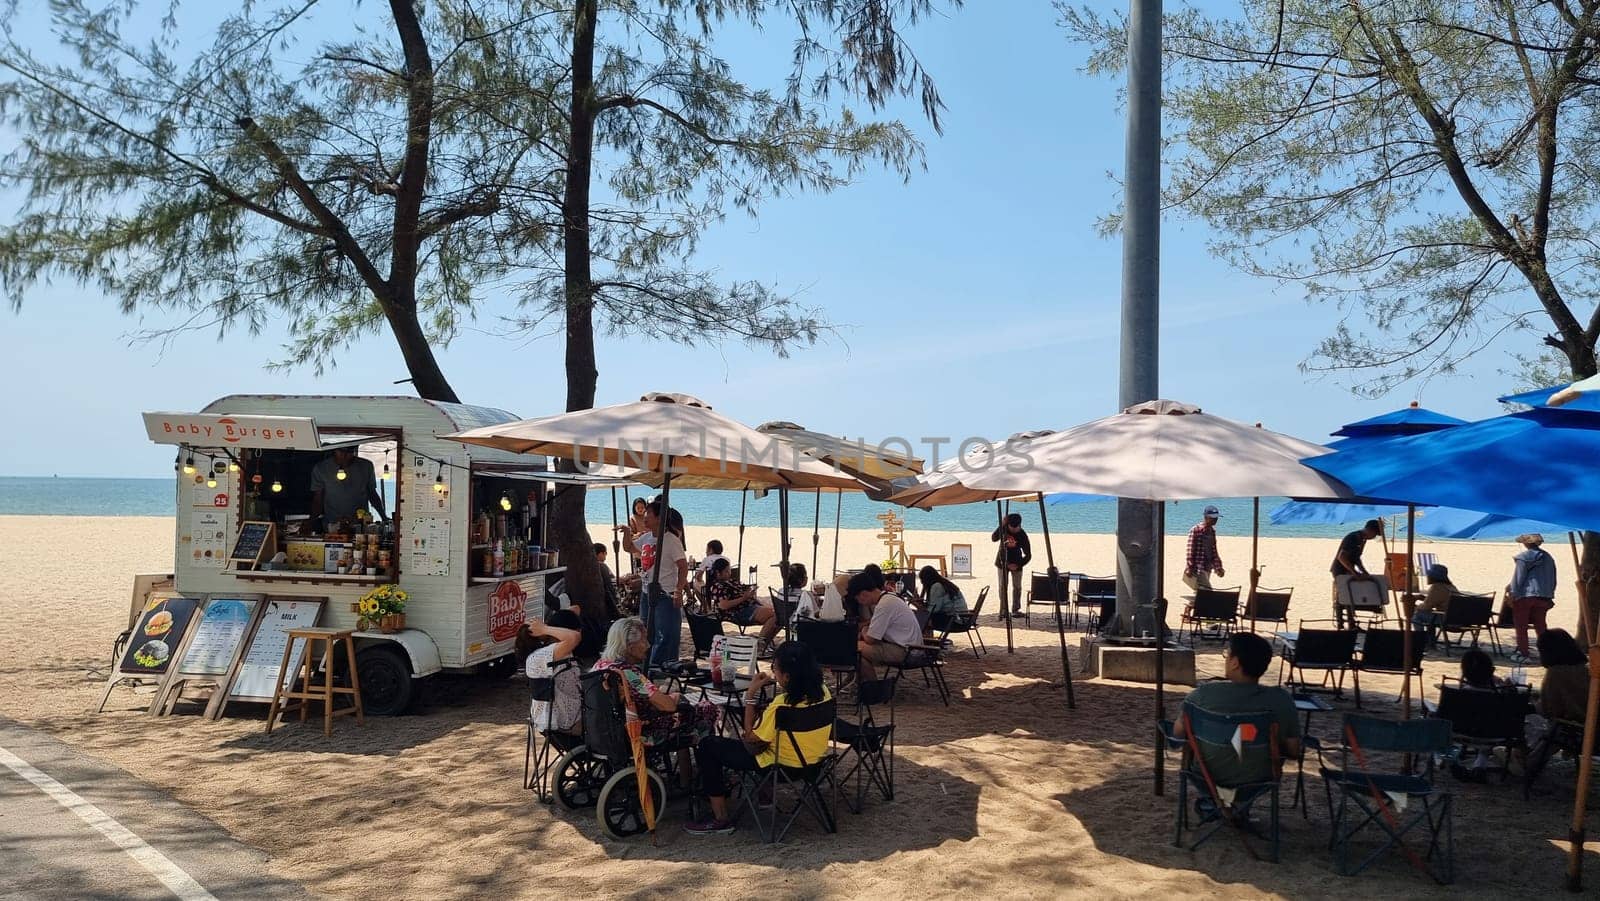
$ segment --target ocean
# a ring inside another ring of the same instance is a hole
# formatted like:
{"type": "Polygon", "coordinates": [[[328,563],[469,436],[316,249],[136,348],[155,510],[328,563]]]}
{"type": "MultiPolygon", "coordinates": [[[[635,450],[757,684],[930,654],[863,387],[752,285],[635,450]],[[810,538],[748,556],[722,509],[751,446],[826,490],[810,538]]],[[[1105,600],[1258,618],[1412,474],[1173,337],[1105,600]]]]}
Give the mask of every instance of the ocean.
{"type": "MultiPolygon", "coordinates": [[[[176,493],[171,479],[0,477],[0,515],[141,516],[173,516],[176,493]]],[[[848,529],[875,529],[881,524],[874,517],[890,509],[899,513],[912,531],[988,531],[996,524],[993,504],[977,504],[920,511],[874,502],[859,494],[846,494],[838,511],[840,525],[848,529]]],[[[1251,499],[1222,499],[1167,503],[1167,534],[1185,535],[1207,503],[1215,503],[1221,511],[1218,533],[1231,536],[1249,536],[1251,529],[1251,499]]],[[[741,495],[731,492],[680,490],[672,492],[672,501],[690,526],[737,526],[740,520],[741,495]]],[[[1057,533],[1111,533],[1115,531],[1116,505],[1110,500],[1048,505],[1050,531],[1057,533]]],[[[1318,524],[1272,525],[1267,516],[1285,498],[1262,498],[1262,536],[1301,536],[1339,538],[1350,526],[1318,524]]],[[[748,497],[744,521],[751,526],[778,526],[778,503],[775,493],[763,498],[748,497]]],[[[818,515],[816,495],[791,494],[790,526],[798,534],[811,528],[818,515]]],[[[612,491],[599,488],[590,492],[587,508],[590,523],[609,526],[612,516],[612,491]]],[[[1037,531],[1040,523],[1037,503],[1012,501],[1010,508],[1023,516],[1026,529],[1037,531]]],[[[821,529],[833,527],[837,495],[821,496],[821,529]]],[[[615,493],[618,515],[627,518],[621,489],[615,493]]],[[[654,493],[643,486],[629,497],[654,493]]]]}

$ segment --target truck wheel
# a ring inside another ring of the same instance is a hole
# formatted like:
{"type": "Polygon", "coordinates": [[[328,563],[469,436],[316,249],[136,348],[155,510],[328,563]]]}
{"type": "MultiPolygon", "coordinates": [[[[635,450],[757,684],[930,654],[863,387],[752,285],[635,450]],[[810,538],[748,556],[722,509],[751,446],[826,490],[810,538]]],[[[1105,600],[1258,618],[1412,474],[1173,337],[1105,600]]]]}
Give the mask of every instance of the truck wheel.
{"type": "Polygon", "coordinates": [[[409,661],[402,652],[392,647],[379,645],[363,649],[357,655],[357,665],[363,706],[365,714],[376,716],[397,716],[407,711],[414,700],[414,687],[409,661]]]}

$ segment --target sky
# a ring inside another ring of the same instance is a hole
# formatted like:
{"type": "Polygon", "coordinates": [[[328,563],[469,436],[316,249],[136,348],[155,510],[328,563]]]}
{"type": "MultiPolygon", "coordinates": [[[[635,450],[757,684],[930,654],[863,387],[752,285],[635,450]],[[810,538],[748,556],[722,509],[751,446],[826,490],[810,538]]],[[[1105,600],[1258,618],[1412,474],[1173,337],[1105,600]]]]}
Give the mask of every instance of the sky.
{"type": "MultiPolygon", "coordinates": [[[[739,345],[682,347],[637,337],[600,339],[598,404],[632,401],[647,391],[683,391],[750,425],[779,418],[838,435],[966,438],[1068,426],[1116,412],[1121,246],[1095,233],[1095,219],[1115,206],[1124,147],[1118,82],[1083,76],[1084,50],[1069,44],[1049,3],[968,3],[964,10],[920,25],[910,36],[947,102],[943,135],[935,135],[909,103],[893,108],[926,142],[927,168],[909,180],[872,171],[837,193],[776,198],[754,220],[737,211],[706,235],[693,262],[732,279],[759,279],[823,310],[838,329],[821,343],[784,359],[739,345]]],[[[0,376],[11,389],[0,395],[0,475],[166,476],[172,450],[148,443],[138,414],[147,410],[194,410],[231,393],[404,394],[405,372],[391,338],[382,333],[337,356],[329,373],[266,371],[281,355],[282,335],[187,333],[165,347],[130,341],[136,330],[176,324],[171,316],[125,317],[112,297],[60,281],[29,292],[19,312],[0,310],[0,376]]],[[[1161,395],[1318,442],[1340,425],[1416,401],[1471,420],[1503,412],[1493,397],[1514,387],[1510,352],[1533,349],[1504,341],[1450,376],[1402,387],[1381,400],[1359,399],[1346,382],[1303,374],[1296,367],[1340,319],[1336,308],[1308,304],[1298,289],[1242,274],[1206,254],[1204,224],[1169,215],[1162,229],[1161,395]]],[[[560,338],[507,339],[485,320],[438,354],[461,399],[533,417],[561,411],[565,391],[560,338]]],[[[778,71],[790,51],[785,39],[738,33],[723,51],[735,63],[778,71]]]]}

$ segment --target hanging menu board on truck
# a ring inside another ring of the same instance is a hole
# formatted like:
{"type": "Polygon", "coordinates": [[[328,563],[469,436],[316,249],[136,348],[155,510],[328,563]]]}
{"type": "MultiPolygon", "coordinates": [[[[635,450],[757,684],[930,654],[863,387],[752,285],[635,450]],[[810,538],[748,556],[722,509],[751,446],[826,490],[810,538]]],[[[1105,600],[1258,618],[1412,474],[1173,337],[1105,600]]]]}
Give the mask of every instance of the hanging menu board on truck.
{"type": "MultiPolygon", "coordinates": [[[[268,599],[266,608],[251,639],[230,692],[230,699],[266,702],[271,700],[287,643],[287,631],[296,628],[309,628],[317,624],[325,602],[321,600],[288,600],[268,599]]],[[[291,675],[299,669],[305,652],[305,645],[298,642],[290,659],[288,671],[291,675]]]]}

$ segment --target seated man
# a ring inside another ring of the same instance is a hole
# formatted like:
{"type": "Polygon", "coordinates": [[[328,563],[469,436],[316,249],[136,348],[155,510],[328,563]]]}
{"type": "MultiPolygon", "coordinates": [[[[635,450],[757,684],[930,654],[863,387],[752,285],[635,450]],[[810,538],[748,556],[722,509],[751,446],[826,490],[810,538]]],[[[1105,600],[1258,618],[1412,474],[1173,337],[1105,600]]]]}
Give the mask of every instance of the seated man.
{"type": "MultiPolygon", "coordinates": [[[[1237,632],[1229,637],[1225,650],[1225,679],[1200,685],[1188,695],[1184,703],[1217,714],[1240,714],[1271,713],[1278,722],[1279,752],[1287,759],[1298,758],[1301,752],[1300,730],[1297,712],[1291,695],[1280,687],[1259,685],[1259,680],[1269,667],[1272,651],[1269,642],[1253,633],[1237,632]]],[[[1221,753],[1206,755],[1205,764],[1216,784],[1227,786],[1260,780],[1264,768],[1262,760],[1243,759],[1230,748],[1221,753]]],[[[1174,737],[1185,737],[1184,723],[1180,718],[1174,725],[1174,737]]]]}
{"type": "Polygon", "coordinates": [[[911,605],[898,595],[887,593],[872,575],[864,572],[852,577],[849,584],[850,593],[865,612],[870,611],[858,642],[860,678],[865,682],[882,678],[876,667],[888,668],[906,661],[908,648],[922,644],[922,628],[911,605]]]}

